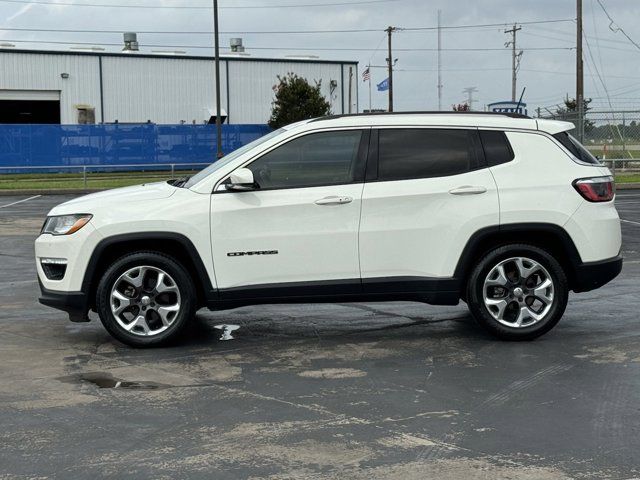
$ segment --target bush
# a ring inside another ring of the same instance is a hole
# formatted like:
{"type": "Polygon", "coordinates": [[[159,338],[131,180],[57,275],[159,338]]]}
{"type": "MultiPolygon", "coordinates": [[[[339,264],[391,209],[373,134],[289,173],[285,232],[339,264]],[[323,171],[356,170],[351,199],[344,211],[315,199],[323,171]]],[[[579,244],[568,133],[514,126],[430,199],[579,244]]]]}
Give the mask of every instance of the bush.
{"type": "Polygon", "coordinates": [[[275,98],[272,104],[272,113],[268,123],[270,127],[275,129],[299,121],[324,116],[330,114],[330,103],[321,95],[321,81],[316,81],[314,86],[310,85],[307,80],[293,73],[289,73],[283,77],[277,76],[279,84],[274,86],[275,98]]]}

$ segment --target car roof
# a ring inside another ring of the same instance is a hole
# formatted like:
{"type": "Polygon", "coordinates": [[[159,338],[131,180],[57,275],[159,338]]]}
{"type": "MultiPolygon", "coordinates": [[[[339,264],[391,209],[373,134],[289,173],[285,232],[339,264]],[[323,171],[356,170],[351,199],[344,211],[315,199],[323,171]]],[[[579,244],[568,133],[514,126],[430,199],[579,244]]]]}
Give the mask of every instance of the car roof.
{"type": "Polygon", "coordinates": [[[384,126],[440,126],[486,128],[495,128],[527,130],[537,130],[552,134],[573,129],[574,125],[568,122],[542,119],[534,119],[520,114],[485,112],[396,112],[392,113],[373,113],[341,115],[321,117],[298,123],[294,126],[318,127],[316,128],[371,126],[375,127],[384,126]]]}

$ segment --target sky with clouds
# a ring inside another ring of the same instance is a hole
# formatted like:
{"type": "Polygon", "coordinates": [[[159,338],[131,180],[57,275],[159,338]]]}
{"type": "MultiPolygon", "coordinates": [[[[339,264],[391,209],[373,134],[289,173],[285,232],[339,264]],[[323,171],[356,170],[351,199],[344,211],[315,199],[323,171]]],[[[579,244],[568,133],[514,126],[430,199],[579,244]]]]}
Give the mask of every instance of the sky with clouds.
{"type": "MultiPolygon", "coordinates": [[[[504,31],[507,25],[522,22],[517,45],[523,50],[519,74],[518,91],[526,86],[525,100],[531,109],[553,106],[575,92],[575,0],[329,0],[219,0],[221,45],[227,47],[231,37],[242,37],[248,53],[257,57],[281,57],[294,54],[318,55],[322,58],[360,61],[360,72],[371,63],[374,83],[387,77],[383,66],[387,57],[385,28],[390,25],[400,28],[393,38],[397,62],[395,75],[395,110],[429,110],[437,108],[437,32],[433,30],[401,30],[437,26],[437,11],[442,10],[442,26],[501,24],[493,26],[443,29],[442,36],[443,107],[465,101],[464,88],[476,86],[476,110],[493,101],[509,99],[511,95],[511,51],[504,46],[510,38],[504,31]],[[372,30],[364,32],[338,32],[298,34],[284,33],[248,33],[311,30],[372,30]],[[562,20],[554,23],[526,24],[546,20],[562,20]]],[[[98,33],[94,30],[174,32],[184,33],[139,33],[140,50],[185,50],[191,54],[207,55],[213,52],[208,48],[192,48],[211,44],[212,14],[208,0],[39,0],[36,4],[23,0],[0,0],[0,43],[12,43],[21,48],[69,50],[70,45],[49,42],[73,42],[101,45],[117,52],[122,36],[118,33],[98,33]],[[85,30],[81,33],[15,31],[10,28],[85,30]],[[179,7],[183,8],[118,8],[113,5],[179,7]],[[79,6],[74,4],[98,4],[103,6],[79,6]],[[20,43],[29,40],[42,43],[20,43]]],[[[631,42],[640,43],[640,0],[600,0],[615,22],[613,27],[597,0],[584,0],[585,52],[585,96],[593,98],[594,107],[600,109],[640,109],[640,48],[631,42]],[[622,28],[632,40],[627,39],[617,28],[622,28]]],[[[377,93],[373,85],[373,108],[386,107],[386,93],[377,93]]],[[[360,108],[368,108],[368,85],[360,81],[360,108]]]]}

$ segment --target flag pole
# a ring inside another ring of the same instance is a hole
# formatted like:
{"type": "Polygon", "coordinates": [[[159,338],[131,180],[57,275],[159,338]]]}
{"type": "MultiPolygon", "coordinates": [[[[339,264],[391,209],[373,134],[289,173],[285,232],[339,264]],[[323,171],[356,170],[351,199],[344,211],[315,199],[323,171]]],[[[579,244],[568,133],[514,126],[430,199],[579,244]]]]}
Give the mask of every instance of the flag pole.
{"type": "Polygon", "coordinates": [[[369,73],[369,82],[368,80],[369,86],[369,113],[372,113],[372,86],[371,82],[372,80],[371,69],[370,71],[371,66],[369,63],[368,67],[369,73]]]}

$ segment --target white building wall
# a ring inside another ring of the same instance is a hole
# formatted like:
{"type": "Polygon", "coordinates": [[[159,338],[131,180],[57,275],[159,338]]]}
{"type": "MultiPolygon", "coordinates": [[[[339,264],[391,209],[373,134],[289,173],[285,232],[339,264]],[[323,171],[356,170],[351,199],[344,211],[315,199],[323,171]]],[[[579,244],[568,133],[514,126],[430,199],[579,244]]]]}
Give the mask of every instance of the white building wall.
{"type": "Polygon", "coordinates": [[[0,52],[0,91],[17,90],[26,92],[30,90],[39,91],[60,91],[61,111],[61,124],[77,124],[77,116],[76,105],[88,105],[94,107],[96,111],[96,119],[100,118],[99,61],[97,56],[34,54],[28,53],[6,53],[0,52]],[[61,73],[69,73],[69,78],[65,79],[61,77],[61,73]]]}
{"type": "MultiPolygon", "coordinates": [[[[208,120],[215,108],[215,84],[214,61],[163,57],[158,58],[138,57],[133,53],[131,56],[103,56],[103,81],[105,113],[104,121],[133,123],[150,121],[160,124],[176,124],[182,121],[189,123],[201,123],[208,120]]],[[[221,74],[221,105],[226,111],[226,77],[221,74]]]]}
{"type": "MultiPolygon", "coordinates": [[[[214,63],[211,58],[186,58],[161,56],[76,54],[60,52],[44,53],[31,53],[0,50],[0,92],[19,91],[60,92],[61,122],[65,124],[77,124],[77,105],[95,107],[95,121],[133,123],[149,121],[160,124],[176,124],[182,121],[202,123],[215,113],[215,86],[214,63]],[[104,115],[101,110],[100,87],[100,62],[102,62],[102,80],[104,115]],[[68,73],[70,78],[62,79],[61,73],[68,73]]],[[[358,72],[356,63],[339,63],[248,58],[223,58],[221,64],[221,104],[231,123],[266,124],[270,116],[277,76],[294,72],[312,82],[322,79],[322,94],[331,101],[333,114],[348,113],[349,66],[353,67],[352,90],[352,112],[357,113],[358,72]],[[335,88],[330,95],[331,81],[335,81],[335,88]]]]}

